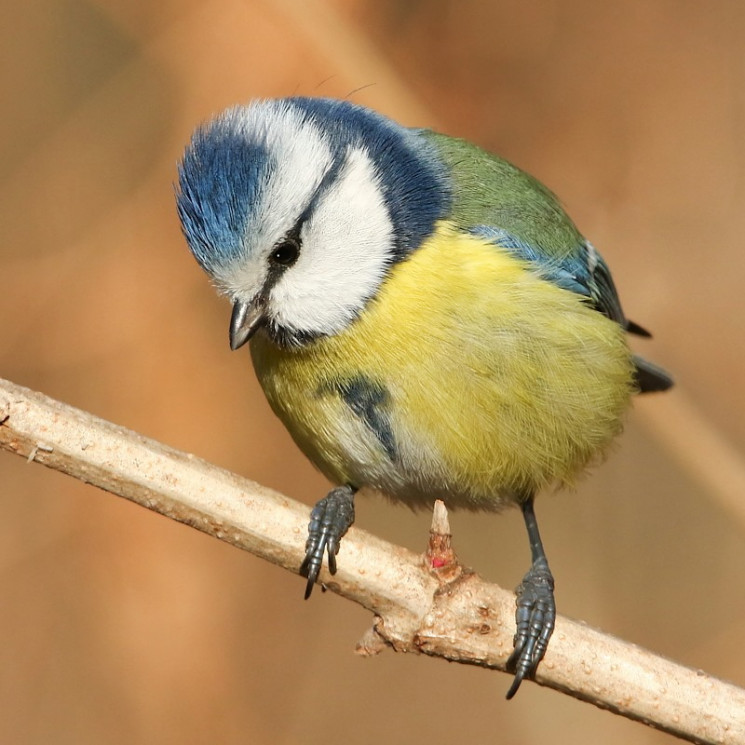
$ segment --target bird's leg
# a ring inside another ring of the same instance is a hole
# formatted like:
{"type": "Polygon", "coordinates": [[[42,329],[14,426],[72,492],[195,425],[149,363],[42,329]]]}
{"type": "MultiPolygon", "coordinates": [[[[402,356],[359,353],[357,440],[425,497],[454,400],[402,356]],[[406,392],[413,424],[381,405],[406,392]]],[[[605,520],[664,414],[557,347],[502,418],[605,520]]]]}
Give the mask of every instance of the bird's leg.
{"type": "Polygon", "coordinates": [[[532,494],[521,505],[530,543],[532,558],[532,566],[516,590],[516,631],[514,639],[514,649],[507,663],[507,669],[515,673],[515,678],[505,698],[510,699],[514,696],[523,680],[533,676],[538,665],[543,658],[555,625],[556,611],[554,595],[554,579],[551,573],[540,536],[534,511],[532,494]]]}
{"type": "Polygon", "coordinates": [[[354,501],[355,489],[348,485],[334,489],[316,504],[311,512],[311,518],[308,529],[308,538],[306,544],[306,554],[300,568],[300,574],[308,579],[305,592],[305,599],[309,598],[320,571],[325,552],[328,556],[328,566],[331,574],[336,574],[336,555],[339,551],[340,541],[354,521],[354,501]]]}

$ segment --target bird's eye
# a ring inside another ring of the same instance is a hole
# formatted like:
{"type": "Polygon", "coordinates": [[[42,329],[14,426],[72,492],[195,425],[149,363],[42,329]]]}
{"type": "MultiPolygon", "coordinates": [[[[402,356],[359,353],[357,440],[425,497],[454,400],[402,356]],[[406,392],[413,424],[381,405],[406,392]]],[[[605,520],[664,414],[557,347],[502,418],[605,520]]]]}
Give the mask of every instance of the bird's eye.
{"type": "Polygon", "coordinates": [[[295,263],[298,257],[300,249],[299,243],[293,239],[285,239],[277,244],[270,255],[270,259],[272,263],[285,267],[289,267],[295,263]]]}

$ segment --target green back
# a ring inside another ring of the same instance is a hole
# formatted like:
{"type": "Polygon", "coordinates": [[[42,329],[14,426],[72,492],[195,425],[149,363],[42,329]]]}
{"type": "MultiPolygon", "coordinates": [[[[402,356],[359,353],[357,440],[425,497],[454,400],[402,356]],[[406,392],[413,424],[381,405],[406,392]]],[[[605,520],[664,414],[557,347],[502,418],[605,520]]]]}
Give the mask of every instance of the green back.
{"type": "Polygon", "coordinates": [[[536,179],[500,157],[491,154],[464,140],[447,136],[428,130],[421,130],[421,135],[433,144],[448,167],[454,180],[454,201],[452,207],[451,219],[462,228],[467,229],[479,226],[488,226],[502,229],[522,241],[539,249],[548,256],[558,260],[573,255],[583,243],[582,236],[553,193],[536,179]]]}

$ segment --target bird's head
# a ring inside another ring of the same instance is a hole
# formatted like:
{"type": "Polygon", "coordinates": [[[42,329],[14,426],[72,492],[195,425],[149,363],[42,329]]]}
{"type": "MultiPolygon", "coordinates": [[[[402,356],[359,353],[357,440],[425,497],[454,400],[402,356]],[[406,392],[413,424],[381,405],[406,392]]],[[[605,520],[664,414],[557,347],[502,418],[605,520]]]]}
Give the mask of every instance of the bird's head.
{"type": "Polygon", "coordinates": [[[180,164],[177,203],[183,230],[192,253],[218,288],[234,302],[230,333],[232,349],[243,345],[261,326],[279,344],[300,345],[318,337],[338,333],[347,327],[376,293],[389,268],[417,248],[433,230],[435,222],[446,214],[450,199],[444,169],[428,142],[417,134],[363,107],[330,99],[292,98],[256,101],[247,106],[231,108],[196,130],[180,164]]]}

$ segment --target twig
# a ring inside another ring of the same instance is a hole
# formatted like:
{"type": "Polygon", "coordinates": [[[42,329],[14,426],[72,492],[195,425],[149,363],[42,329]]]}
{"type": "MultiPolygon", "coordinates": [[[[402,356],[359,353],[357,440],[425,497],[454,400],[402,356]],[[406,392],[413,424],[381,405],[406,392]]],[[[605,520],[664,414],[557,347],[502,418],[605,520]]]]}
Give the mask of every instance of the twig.
{"type": "MultiPolygon", "coordinates": [[[[198,459],[12,383],[0,380],[0,448],[54,468],[170,517],[297,573],[302,558],[308,519],[308,508],[272,491],[198,459]]],[[[326,587],[374,612],[374,625],[357,648],[360,653],[373,654],[385,646],[503,670],[512,646],[514,627],[514,594],[484,581],[458,563],[452,550],[445,506],[438,505],[428,552],[418,556],[353,527],[344,539],[337,576],[321,575],[326,587]]],[[[537,682],[693,742],[745,744],[745,691],[561,616],[546,656],[536,676],[537,682]]]]}

